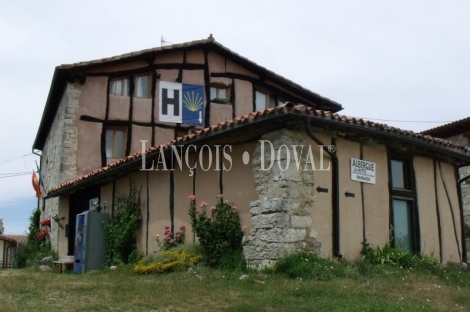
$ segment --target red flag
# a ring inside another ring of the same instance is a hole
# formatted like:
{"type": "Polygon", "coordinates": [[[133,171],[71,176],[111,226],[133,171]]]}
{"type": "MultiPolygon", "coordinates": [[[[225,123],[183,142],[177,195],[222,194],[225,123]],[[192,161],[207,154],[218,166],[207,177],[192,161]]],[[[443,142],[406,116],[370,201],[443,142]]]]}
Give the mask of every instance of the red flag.
{"type": "Polygon", "coordinates": [[[38,198],[42,198],[42,196],[39,181],[37,176],[35,172],[33,171],[32,179],[32,183],[33,187],[36,192],[36,197],[38,198]]]}

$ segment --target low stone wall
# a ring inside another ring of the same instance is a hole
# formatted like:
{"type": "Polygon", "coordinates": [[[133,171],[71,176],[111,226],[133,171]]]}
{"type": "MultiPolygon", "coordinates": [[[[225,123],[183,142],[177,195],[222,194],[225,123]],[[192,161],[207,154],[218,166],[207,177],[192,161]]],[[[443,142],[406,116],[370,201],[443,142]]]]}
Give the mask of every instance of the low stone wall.
{"type": "Polygon", "coordinates": [[[244,238],[244,254],[249,266],[256,268],[268,266],[277,259],[291,253],[302,250],[309,252],[319,253],[321,245],[316,240],[316,231],[312,227],[312,206],[315,199],[313,184],[313,171],[297,170],[297,164],[293,155],[292,145],[298,145],[298,159],[301,159],[299,168],[305,168],[307,151],[305,147],[300,158],[300,146],[306,144],[304,139],[298,132],[284,129],[264,135],[261,139],[271,142],[275,157],[273,166],[268,170],[263,170],[261,163],[263,156],[265,165],[271,163],[271,150],[269,145],[265,144],[264,156],[261,152],[261,143],[259,142],[254,153],[252,162],[256,189],[259,199],[250,203],[250,210],[252,217],[251,233],[244,238]],[[291,156],[288,160],[286,146],[290,151],[291,156]]]}

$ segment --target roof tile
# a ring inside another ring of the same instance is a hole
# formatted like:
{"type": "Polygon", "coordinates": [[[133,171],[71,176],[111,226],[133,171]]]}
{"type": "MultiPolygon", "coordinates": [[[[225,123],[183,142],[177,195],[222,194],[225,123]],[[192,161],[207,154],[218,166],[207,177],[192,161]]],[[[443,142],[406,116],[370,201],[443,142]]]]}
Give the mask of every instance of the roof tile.
{"type": "MultiPolygon", "coordinates": [[[[242,125],[263,118],[272,118],[273,115],[288,114],[296,112],[306,116],[313,115],[321,118],[334,120],[339,123],[343,123],[352,124],[364,127],[369,127],[375,130],[398,134],[404,137],[409,137],[443,146],[455,148],[462,151],[470,156],[470,148],[445,140],[407,130],[403,130],[360,118],[350,117],[343,115],[334,114],[329,111],[316,110],[305,105],[295,105],[290,102],[283,106],[272,108],[262,111],[253,112],[246,115],[235,117],[233,120],[222,122],[207,128],[196,130],[194,133],[179,137],[167,143],[150,147],[144,153],[151,154],[168,148],[181,142],[187,142],[197,139],[213,132],[223,132],[236,127],[235,125],[242,125]]],[[[94,176],[105,172],[131,161],[142,157],[142,152],[139,152],[117,161],[83,176],[64,183],[51,189],[47,195],[52,195],[60,190],[84,181],[94,176]]]]}

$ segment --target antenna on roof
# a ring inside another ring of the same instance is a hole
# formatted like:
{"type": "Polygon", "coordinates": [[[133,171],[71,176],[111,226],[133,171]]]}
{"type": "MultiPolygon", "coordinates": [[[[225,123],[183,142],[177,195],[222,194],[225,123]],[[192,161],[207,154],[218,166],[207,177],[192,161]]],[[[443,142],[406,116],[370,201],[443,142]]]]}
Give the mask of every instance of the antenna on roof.
{"type": "Polygon", "coordinates": [[[163,34],[161,37],[161,47],[165,46],[166,45],[171,45],[171,42],[165,40],[167,39],[163,37],[163,34]]]}

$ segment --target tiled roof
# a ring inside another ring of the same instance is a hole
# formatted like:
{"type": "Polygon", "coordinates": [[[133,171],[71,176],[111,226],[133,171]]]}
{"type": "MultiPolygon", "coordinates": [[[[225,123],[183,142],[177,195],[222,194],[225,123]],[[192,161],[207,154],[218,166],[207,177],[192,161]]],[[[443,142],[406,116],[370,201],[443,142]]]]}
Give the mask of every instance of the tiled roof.
{"type": "Polygon", "coordinates": [[[187,48],[200,45],[211,42],[215,42],[211,37],[210,38],[201,40],[197,40],[178,44],[174,44],[165,46],[146,49],[139,51],[132,52],[110,57],[94,60],[88,61],[69,64],[63,64],[58,67],[64,69],[83,67],[87,67],[91,65],[99,65],[106,64],[111,62],[120,61],[125,61],[139,57],[148,54],[169,50],[176,50],[180,48],[187,48]]]}
{"type": "Polygon", "coordinates": [[[458,134],[470,131],[470,117],[468,117],[452,122],[436,127],[420,132],[423,134],[427,134],[439,137],[449,137],[458,134]]]}
{"type": "MultiPolygon", "coordinates": [[[[216,125],[196,131],[195,133],[180,137],[167,143],[151,147],[145,151],[146,157],[169,148],[173,145],[183,145],[196,142],[196,140],[214,135],[220,135],[238,128],[242,126],[252,124],[258,121],[273,119],[284,116],[290,116],[301,119],[306,117],[315,120],[313,125],[329,123],[332,127],[351,126],[357,131],[365,130],[378,136],[391,136],[397,139],[405,140],[410,139],[414,142],[419,142],[428,144],[435,147],[444,148],[448,153],[455,152],[462,158],[465,158],[468,163],[470,163],[470,148],[442,139],[429,136],[389,126],[385,124],[377,123],[359,118],[336,114],[326,111],[316,110],[310,107],[303,105],[298,105],[288,102],[286,105],[265,110],[251,113],[247,115],[241,116],[229,121],[221,122],[216,125]]],[[[93,178],[104,176],[109,172],[134,162],[141,162],[142,158],[142,152],[139,152],[83,176],[64,183],[52,189],[48,192],[48,196],[53,196],[58,192],[67,188],[72,187],[93,178]]]]}
{"type": "Polygon", "coordinates": [[[112,63],[127,61],[141,58],[147,55],[153,55],[167,51],[177,51],[181,49],[196,48],[209,44],[212,46],[225,53],[233,56],[247,64],[251,65],[265,73],[272,76],[300,89],[310,93],[326,101],[335,106],[337,106],[335,111],[342,110],[341,104],[340,104],[330,99],[320,95],[272,71],[264,67],[233,51],[221,44],[215,41],[214,37],[211,35],[206,39],[198,40],[182,43],[147,49],[142,50],[105,58],[94,60],[69,64],[63,64],[59,66],[59,69],[68,69],[85,67],[106,65],[112,63]]]}
{"type": "Polygon", "coordinates": [[[0,240],[9,241],[7,242],[14,243],[18,243],[22,245],[25,245],[27,242],[27,238],[29,238],[25,235],[0,235],[0,240]]]}

